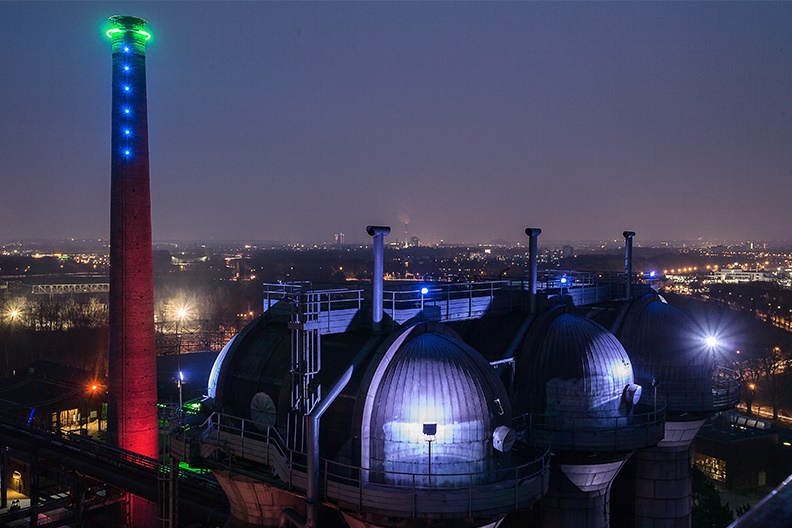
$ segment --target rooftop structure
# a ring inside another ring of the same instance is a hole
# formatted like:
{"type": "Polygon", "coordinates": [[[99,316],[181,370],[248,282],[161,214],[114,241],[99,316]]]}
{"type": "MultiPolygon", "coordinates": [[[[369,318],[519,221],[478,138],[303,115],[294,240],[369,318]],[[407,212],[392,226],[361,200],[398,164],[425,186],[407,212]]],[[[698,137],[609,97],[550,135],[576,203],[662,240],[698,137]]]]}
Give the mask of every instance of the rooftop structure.
{"type": "MultiPolygon", "coordinates": [[[[234,519],[257,525],[316,523],[323,504],[339,511],[350,526],[484,526],[509,516],[541,526],[608,526],[610,514],[609,487],[631,453],[662,442],[668,398],[634,375],[634,364],[617,337],[595,321],[584,317],[581,307],[600,315],[629,309],[624,274],[611,283],[602,274],[591,274],[592,280],[568,273],[535,279],[465,283],[387,283],[376,277],[371,287],[316,290],[307,283],[265,285],[265,312],[226,345],[211,371],[209,394],[214,413],[202,426],[177,433],[171,444],[173,456],[212,469],[228,494],[234,519]],[[585,299],[602,307],[592,311],[585,299]],[[556,463],[550,465],[548,442],[556,463]],[[511,417],[515,397],[517,418],[511,417]]],[[[700,382],[712,407],[711,371],[700,382]]],[[[386,237],[387,227],[369,229],[373,237],[386,237]]],[[[375,264],[382,246],[375,243],[375,264]]],[[[620,321],[633,321],[622,313],[620,321]]],[[[683,324],[680,333],[692,330],[683,324]]]]}
{"type": "Polygon", "coordinates": [[[539,526],[552,527],[576,526],[593,528],[609,526],[610,510],[610,488],[614,478],[633,450],[657,444],[663,437],[664,405],[641,405],[642,387],[634,383],[632,364],[623,347],[613,335],[597,323],[577,314],[568,298],[559,297],[559,302],[540,315],[534,323],[517,358],[517,388],[519,412],[523,412],[520,431],[532,438],[548,437],[555,456],[551,469],[550,489],[535,516],[539,526]]]}
{"type": "Polygon", "coordinates": [[[658,445],[639,450],[631,458],[615,483],[620,501],[616,509],[619,523],[628,526],[655,526],[671,528],[686,528],[690,526],[692,506],[691,473],[691,443],[707,418],[716,412],[734,407],[739,400],[739,376],[733,372],[715,365],[705,334],[686,313],[669,305],[657,294],[651,293],[640,297],[621,307],[612,327],[635,362],[636,382],[652,389],[651,397],[665,402],[668,411],[663,438],[658,445]]]}

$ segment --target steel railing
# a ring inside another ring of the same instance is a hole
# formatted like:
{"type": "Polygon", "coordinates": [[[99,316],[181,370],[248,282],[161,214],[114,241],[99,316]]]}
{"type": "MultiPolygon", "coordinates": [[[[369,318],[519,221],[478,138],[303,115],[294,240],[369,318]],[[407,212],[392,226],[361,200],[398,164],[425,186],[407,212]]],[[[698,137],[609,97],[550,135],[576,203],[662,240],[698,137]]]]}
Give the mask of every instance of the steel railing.
{"type": "Polygon", "coordinates": [[[513,422],[515,430],[520,434],[529,438],[538,433],[549,441],[553,450],[610,451],[632,450],[657,444],[663,438],[666,413],[666,404],[660,401],[656,405],[649,403],[636,405],[634,411],[628,415],[599,412],[573,412],[552,414],[534,413],[527,413],[515,418],[513,422]]]}
{"type": "MultiPolygon", "coordinates": [[[[355,508],[382,511],[387,510],[395,514],[416,516],[421,509],[419,505],[438,502],[431,511],[437,512],[438,504],[450,501],[455,504],[447,513],[456,516],[461,510],[471,516],[495,509],[506,507],[514,501],[516,510],[538,499],[545,492],[550,459],[550,446],[546,444],[532,451],[535,455],[527,462],[506,468],[460,473],[414,473],[377,470],[320,458],[321,492],[323,501],[337,504],[342,502],[355,508]],[[507,501],[506,505],[497,502],[507,501]]],[[[282,438],[274,428],[268,427],[261,431],[252,420],[214,412],[201,427],[200,441],[217,460],[222,460],[231,467],[246,461],[271,466],[277,470],[277,475],[289,489],[305,490],[307,485],[307,459],[305,453],[288,449],[282,438]]]]}

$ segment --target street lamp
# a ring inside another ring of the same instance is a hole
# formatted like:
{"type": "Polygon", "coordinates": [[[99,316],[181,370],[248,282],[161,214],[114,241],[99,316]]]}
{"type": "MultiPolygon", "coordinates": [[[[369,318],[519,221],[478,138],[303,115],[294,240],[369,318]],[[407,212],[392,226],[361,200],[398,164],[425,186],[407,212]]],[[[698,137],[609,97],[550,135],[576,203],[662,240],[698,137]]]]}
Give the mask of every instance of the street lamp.
{"type": "MultiPolygon", "coordinates": [[[[21,316],[21,311],[15,307],[11,307],[6,313],[6,318],[9,322],[9,334],[10,334],[16,323],[20,318],[21,316]]],[[[4,377],[8,378],[9,372],[9,344],[11,336],[9,335],[5,342],[5,355],[5,366],[4,377]]]]}
{"type": "Polygon", "coordinates": [[[421,311],[423,311],[424,307],[424,297],[427,293],[428,295],[429,290],[427,287],[423,287],[420,289],[421,299],[421,311]]]}
{"type": "Polygon", "coordinates": [[[181,322],[183,324],[189,315],[187,308],[181,306],[176,308],[175,315],[176,315],[175,322],[175,330],[177,342],[177,371],[178,369],[177,385],[179,392],[179,406],[177,415],[180,419],[182,417],[183,399],[183,390],[182,388],[184,380],[184,376],[181,367],[180,359],[181,351],[181,337],[179,325],[181,322]]]}
{"type": "Polygon", "coordinates": [[[431,464],[432,460],[431,451],[431,444],[437,432],[437,423],[424,423],[422,430],[427,440],[428,444],[428,489],[431,490],[431,464]]]}
{"type": "Polygon", "coordinates": [[[177,383],[179,391],[179,405],[178,416],[181,417],[182,415],[183,403],[183,399],[182,386],[184,381],[184,377],[183,372],[179,369],[177,383]]]}
{"type": "Polygon", "coordinates": [[[180,354],[181,346],[181,340],[179,324],[184,322],[188,317],[189,313],[186,308],[182,307],[178,307],[175,313],[176,316],[175,321],[175,330],[177,341],[177,355],[180,354]]]}

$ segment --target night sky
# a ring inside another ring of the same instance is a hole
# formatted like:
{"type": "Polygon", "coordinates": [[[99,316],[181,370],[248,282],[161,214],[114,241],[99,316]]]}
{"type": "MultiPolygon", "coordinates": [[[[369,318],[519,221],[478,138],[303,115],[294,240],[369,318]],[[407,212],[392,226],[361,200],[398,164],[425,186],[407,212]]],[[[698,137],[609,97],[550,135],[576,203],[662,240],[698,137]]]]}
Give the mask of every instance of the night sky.
{"type": "Polygon", "coordinates": [[[524,227],[541,227],[549,240],[617,239],[625,228],[637,231],[639,239],[792,239],[792,2],[438,3],[184,2],[0,2],[0,240],[109,237],[111,52],[104,30],[111,14],[145,17],[154,36],[147,51],[150,152],[154,240],[237,240],[332,241],[333,232],[346,232],[347,242],[366,241],[366,224],[391,224],[395,237],[416,236],[426,243],[451,242],[525,241],[524,227]]]}

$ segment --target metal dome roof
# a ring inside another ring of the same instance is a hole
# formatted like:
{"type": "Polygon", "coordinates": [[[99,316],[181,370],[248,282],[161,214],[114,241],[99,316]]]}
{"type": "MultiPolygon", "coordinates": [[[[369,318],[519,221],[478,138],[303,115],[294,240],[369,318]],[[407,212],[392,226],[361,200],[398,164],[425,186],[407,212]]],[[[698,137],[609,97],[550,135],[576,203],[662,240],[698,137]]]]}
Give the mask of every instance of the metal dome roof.
{"type": "MultiPolygon", "coordinates": [[[[505,389],[492,368],[481,355],[466,344],[444,335],[435,333],[424,333],[403,344],[392,357],[377,388],[381,400],[376,402],[377,410],[373,416],[384,417],[401,416],[427,421],[463,422],[487,416],[494,411],[493,399],[505,397],[505,389]]],[[[505,409],[497,408],[498,413],[503,415],[505,409]]],[[[502,398],[503,404],[508,405],[502,398]]]]}
{"type": "Polygon", "coordinates": [[[620,333],[621,341],[634,361],[636,382],[645,386],[657,385],[659,394],[667,402],[669,411],[707,410],[712,406],[712,379],[713,369],[712,360],[704,342],[702,331],[690,317],[680,310],[662,301],[658,296],[650,295],[636,301],[628,314],[620,333]]]}
{"type": "Polygon", "coordinates": [[[631,361],[618,339],[599,324],[576,314],[566,313],[568,308],[560,306],[546,313],[538,322],[538,328],[526,344],[519,359],[518,382],[529,412],[552,414],[605,412],[611,414],[619,410],[626,387],[634,382],[631,361]]]}
{"type": "Polygon", "coordinates": [[[479,353],[460,340],[450,331],[437,324],[421,324],[408,330],[392,343],[377,367],[367,393],[363,421],[362,457],[365,465],[375,470],[389,473],[385,481],[399,485],[397,473],[427,474],[427,442],[431,439],[432,481],[444,474],[479,473],[488,470],[493,454],[492,439],[494,428],[511,422],[511,408],[505,388],[492,367],[479,353]],[[427,436],[427,430],[436,432],[427,436]]]}
{"type": "Polygon", "coordinates": [[[638,306],[637,313],[626,321],[620,335],[623,345],[635,362],[636,376],[642,375],[644,370],[653,367],[680,367],[681,371],[689,370],[686,367],[709,366],[710,360],[708,356],[701,330],[689,316],[680,310],[656,298],[651,301],[638,306]]]}

